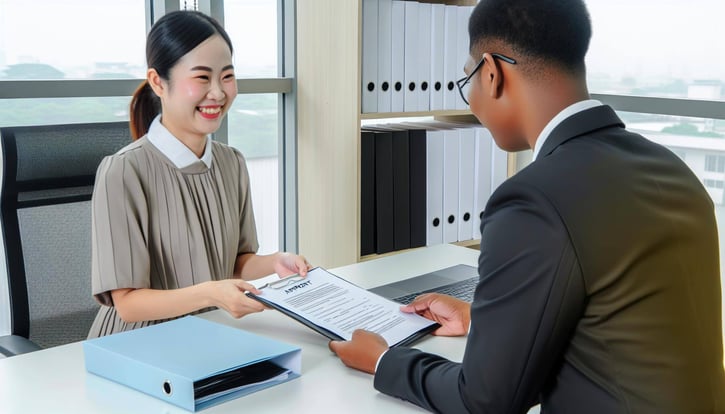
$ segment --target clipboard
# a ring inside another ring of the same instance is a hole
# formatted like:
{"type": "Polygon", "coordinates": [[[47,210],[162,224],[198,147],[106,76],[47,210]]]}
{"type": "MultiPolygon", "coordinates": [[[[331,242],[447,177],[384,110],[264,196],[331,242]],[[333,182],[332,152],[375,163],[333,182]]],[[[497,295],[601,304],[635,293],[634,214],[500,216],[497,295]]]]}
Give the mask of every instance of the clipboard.
{"type": "MultiPolygon", "coordinates": [[[[269,307],[273,308],[331,340],[344,340],[349,339],[342,336],[331,327],[327,327],[314,321],[292,308],[284,305],[277,301],[271,300],[262,296],[247,292],[248,296],[264,304],[269,307]]],[[[378,295],[333,274],[320,267],[312,268],[308,273],[308,277],[315,274],[314,272],[324,272],[326,276],[332,276],[341,284],[355,290],[355,294],[366,296],[372,298],[377,301],[383,301],[388,302],[397,308],[401,305],[378,295]]],[[[407,346],[421,339],[438,328],[439,324],[416,315],[416,316],[425,320],[426,325],[412,331],[404,338],[394,343],[389,343],[389,347],[407,346]]],[[[260,290],[273,289],[290,289],[303,283],[308,278],[295,274],[273,282],[267,283],[259,287],[260,290]]]]}

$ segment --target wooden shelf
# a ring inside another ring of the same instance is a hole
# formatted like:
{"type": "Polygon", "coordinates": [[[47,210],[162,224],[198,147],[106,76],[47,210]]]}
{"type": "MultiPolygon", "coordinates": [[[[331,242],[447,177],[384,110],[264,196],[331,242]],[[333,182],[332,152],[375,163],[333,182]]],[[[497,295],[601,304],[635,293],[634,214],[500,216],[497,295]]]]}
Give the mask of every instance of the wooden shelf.
{"type": "Polygon", "coordinates": [[[412,248],[408,249],[398,250],[382,254],[373,254],[362,256],[361,256],[359,260],[360,262],[391,256],[405,252],[421,249],[419,248],[412,248]]]}
{"type": "MultiPolygon", "coordinates": [[[[399,250],[394,251],[382,254],[373,254],[361,256],[359,260],[361,262],[380,258],[394,255],[410,251],[421,249],[422,247],[414,248],[399,250]]],[[[473,240],[462,241],[450,243],[451,244],[463,247],[468,247],[477,250],[480,243],[480,239],[471,239],[473,240]]]]}
{"type": "Polygon", "coordinates": [[[464,247],[478,247],[480,244],[480,239],[474,239],[472,240],[462,241],[451,243],[452,244],[464,247]]]}
{"type": "Polygon", "coordinates": [[[472,249],[478,251],[480,251],[480,239],[474,239],[476,240],[471,240],[459,242],[451,243],[452,244],[472,249]]]}
{"type": "Polygon", "coordinates": [[[362,113],[360,117],[363,119],[378,119],[395,118],[418,117],[437,117],[460,116],[473,116],[469,110],[439,110],[437,111],[404,112],[376,113],[362,113]]]}

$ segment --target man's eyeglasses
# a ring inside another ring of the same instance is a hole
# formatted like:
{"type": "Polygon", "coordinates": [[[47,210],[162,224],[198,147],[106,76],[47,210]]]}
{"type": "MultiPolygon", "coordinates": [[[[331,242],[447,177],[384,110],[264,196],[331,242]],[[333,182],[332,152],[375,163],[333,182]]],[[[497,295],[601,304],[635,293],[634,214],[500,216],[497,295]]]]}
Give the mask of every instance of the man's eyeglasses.
{"type": "MultiPolygon", "coordinates": [[[[482,57],[480,61],[476,65],[469,75],[463,78],[459,79],[456,83],[458,87],[461,96],[466,105],[469,105],[468,97],[470,82],[472,78],[478,70],[483,64],[486,59],[482,57]]],[[[498,59],[510,64],[516,64],[515,60],[506,56],[496,53],[491,53],[491,56],[498,59]]]]}

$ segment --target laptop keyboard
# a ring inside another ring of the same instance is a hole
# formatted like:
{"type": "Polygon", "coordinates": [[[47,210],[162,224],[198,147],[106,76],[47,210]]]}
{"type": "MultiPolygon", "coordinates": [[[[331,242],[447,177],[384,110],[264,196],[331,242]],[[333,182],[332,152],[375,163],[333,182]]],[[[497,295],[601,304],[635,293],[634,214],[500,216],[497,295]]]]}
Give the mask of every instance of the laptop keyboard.
{"type": "Polygon", "coordinates": [[[407,295],[396,298],[392,300],[402,304],[408,304],[416,297],[424,293],[429,293],[434,292],[449,295],[470,303],[472,301],[475,288],[479,279],[477,275],[468,279],[433,289],[407,295]]]}

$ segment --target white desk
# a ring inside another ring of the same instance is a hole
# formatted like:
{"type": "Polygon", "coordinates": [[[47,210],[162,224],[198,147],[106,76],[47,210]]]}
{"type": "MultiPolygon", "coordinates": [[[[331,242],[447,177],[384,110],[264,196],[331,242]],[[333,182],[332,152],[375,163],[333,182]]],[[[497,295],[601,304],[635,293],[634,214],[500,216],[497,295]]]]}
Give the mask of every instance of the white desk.
{"type": "MultiPolygon", "coordinates": [[[[302,347],[302,375],[298,379],[203,410],[204,414],[227,413],[325,413],[330,412],[361,413],[385,413],[424,412],[416,406],[377,392],[373,387],[373,376],[346,368],[329,350],[327,339],[286,316],[271,310],[236,320],[223,311],[217,310],[202,315],[203,317],[296,345],[302,347]]],[[[23,413],[189,413],[181,409],[139,392],[85,372],[81,342],[67,345],[0,360],[0,412],[8,414],[23,413]]],[[[460,263],[477,265],[477,250],[451,245],[440,245],[328,270],[361,286],[367,288],[460,263]]],[[[426,351],[436,353],[457,361],[462,360],[466,339],[428,336],[414,346],[426,351]]]]}

